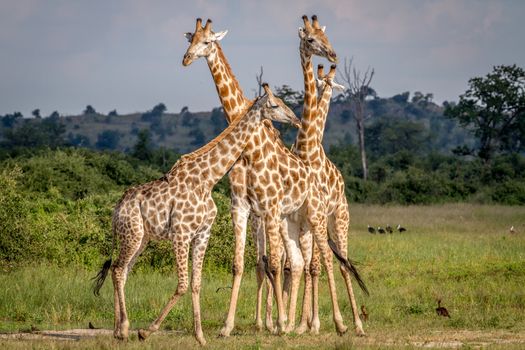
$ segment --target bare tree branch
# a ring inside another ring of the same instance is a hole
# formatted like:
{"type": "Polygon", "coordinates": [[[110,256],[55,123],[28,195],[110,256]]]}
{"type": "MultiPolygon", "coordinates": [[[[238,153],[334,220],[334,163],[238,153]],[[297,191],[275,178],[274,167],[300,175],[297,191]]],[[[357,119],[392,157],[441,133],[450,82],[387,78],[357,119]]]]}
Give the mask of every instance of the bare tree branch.
{"type": "Polygon", "coordinates": [[[353,110],[359,138],[359,146],[361,155],[363,174],[363,179],[366,180],[368,175],[367,161],[365,147],[365,138],[364,121],[370,117],[370,114],[366,114],[366,99],[370,94],[370,85],[375,73],[374,69],[369,66],[363,75],[361,71],[357,70],[353,64],[353,58],[349,59],[345,58],[344,63],[343,70],[338,70],[339,75],[343,83],[346,87],[346,98],[350,101],[352,110],[353,110]]]}

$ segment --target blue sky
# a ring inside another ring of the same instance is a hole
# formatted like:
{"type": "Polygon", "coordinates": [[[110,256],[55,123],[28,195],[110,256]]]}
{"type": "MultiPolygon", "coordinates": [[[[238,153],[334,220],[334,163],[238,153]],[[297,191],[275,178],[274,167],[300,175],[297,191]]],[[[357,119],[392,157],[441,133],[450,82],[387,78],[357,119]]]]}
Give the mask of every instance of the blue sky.
{"type": "Polygon", "coordinates": [[[61,115],[78,114],[89,104],[103,114],[115,109],[120,113],[144,111],[163,101],[170,112],[178,112],[185,105],[192,111],[204,111],[220,105],[206,62],[202,59],[187,67],[182,67],[182,57],[188,45],[182,33],[194,30],[195,17],[212,18],[215,31],[228,29],[228,33],[221,43],[224,51],[247,96],[252,97],[256,83],[255,76],[260,66],[264,66],[264,80],[275,86],[287,84],[298,90],[302,89],[297,30],[303,14],[317,14],[339,58],[353,57],[355,66],[363,71],[370,65],[376,72],[372,85],[382,98],[406,91],[432,93],[436,102],[456,100],[466,90],[468,78],[487,74],[494,65],[515,63],[525,68],[525,1],[515,0],[390,0],[258,1],[199,0],[189,1],[160,0],[156,1],[122,0],[101,1],[41,0],[0,0],[0,115],[20,110],[27,117],[34,108],[40,108],[43,116],[57,109],[61,115]]]}

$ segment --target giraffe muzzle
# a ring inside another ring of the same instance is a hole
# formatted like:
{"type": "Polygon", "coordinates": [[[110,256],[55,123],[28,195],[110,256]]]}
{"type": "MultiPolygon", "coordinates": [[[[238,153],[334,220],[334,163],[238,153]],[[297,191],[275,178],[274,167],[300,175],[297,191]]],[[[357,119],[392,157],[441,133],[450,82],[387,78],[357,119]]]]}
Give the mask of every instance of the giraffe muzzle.
{"type": "Polygon", "coordinates": [[[187,66],[191,64],[193,61],[193,55],[187,53],[183,56],[183,60],[182,62],[183,66],[187,66]]]}

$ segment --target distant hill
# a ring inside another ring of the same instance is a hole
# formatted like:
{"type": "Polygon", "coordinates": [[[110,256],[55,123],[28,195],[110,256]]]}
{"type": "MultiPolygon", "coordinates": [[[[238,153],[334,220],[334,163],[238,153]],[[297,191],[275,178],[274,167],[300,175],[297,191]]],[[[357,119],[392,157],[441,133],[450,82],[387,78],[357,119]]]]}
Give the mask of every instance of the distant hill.
{"type": "MultiPolygon", "coordinates": [[[[153,147],[161,147],[183,153],[191,151],[206,143],[222,131],[227,125],[221,107],[208,112],[191,112],[186,107],[179,113],[164,113],[165,105],[159,104],[148,112],[119,115],[115,112],[105,115],[97,113],[85,113],[81,115],[65,116],[54,115],[54,122],[62,125],[62,141],[66,144],[98,149],[108,149],[129,152],[137,142],[137,136],[141,130],[149,130],[153,147]]],[[[408,92],[388,98],[373,98],[367,101],[367,112],[369,116],[365,125],[371,127],[378,123],[386,123],[395,128],[401,121],[413,123],[425,134],[425,139],[429,150],[448,153],[452,149],[460,145],[472,143],[473,139],[469,132],[443,116],[444,107],[423,98],[416,99],[417,93],[410,102],[408,92]]],[[[331,104],[323,143],[327,149],[332,145],[356,144],[357,138],[351,103],[338,95],[331,104]]],[[[19,145],[24,143],[31,125],[37,126],[50,118],[34,119],[27,119],[16,113],[2,117],[0,127],[2,141],[16,139],[19,145]]],[[[291,127],[276,124],[288,144],[292,144],[296,133],[291,127]]],[[[299,116],[303,107],[295,106],[294,110],[299,116]]],[[[381,134],[372,136],[371,142],[377,142],[372,138],[381,138],[381,134]]]]}

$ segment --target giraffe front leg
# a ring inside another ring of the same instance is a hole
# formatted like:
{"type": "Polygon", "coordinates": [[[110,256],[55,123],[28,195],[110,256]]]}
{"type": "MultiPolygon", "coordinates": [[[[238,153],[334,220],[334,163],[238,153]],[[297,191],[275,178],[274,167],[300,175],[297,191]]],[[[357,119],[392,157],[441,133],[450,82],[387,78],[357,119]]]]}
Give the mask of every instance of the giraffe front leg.
{"type": "Polygon", "coordinates": [[[288,324],[285,332],[290,332],[294,330],[295,324],[296,305],[301,276],[304,266],[304,260],[300,248],[300,234],[299,223],[293,220],[289,219],[283,221],[283,226],[284,228],[281,232],[281,236],[285,246],[288,260],[290,261],[290,275],[291,275],[289,300],[288,311],[288,324]]]}
{"type": "MultiPolygon", "coordinates": [[[[253,240],[256,246],[256,259],[257,263],[256,270],[257,290],[256,311],[255,323],[257,331],[261,331],[263,328],[262,311],[263,289],[264,284],[265,280],[265,266],[262,257],[265,256],[266,248],[266,242],[263,222],[260,217],[252,216],[252,232],[253,240]]],[[[271,311],[271,305],[270,308],[271,311]]]]}
{"type": "Polygon", "coordinates": [[[177,288],[175,292],[161,312],[155,321],[151,323],[147,330],[141,328],[138,332],[139,340],[145,340],[152,333],[157,331],[165,318],[177,302],[188,290],[188,258],[190,239],[190,232],[186,232],[182,230],[176,230],[174,246],[178,278],[177,288]]]}
{"type": "Polygon", "coordinates": [[[233,265],[232,269],[233,277],[231,295],[229,309],[224,325],[220,332],[220,336],[227,337],[229,336],[234,326],[236,308],[238,299],[244,266],[244,255],[246,236],[246,227],[250,210],[249,206],[246,204],[232,207],[232,219],[234,227],[235,239],[235,249],[233,265]]]}
{"type": "Polygon", "coordinates": [[[310,263],[311,263],[313,239],[310,230],[301,232],[300,237],[300,243],[301,251],[303,258],[305,262],[304,269],[304,274],[305,278],[302,310],[300,323],[296,330],[296,334],[301,334],[305,332],[309,327],[311,323],[312,303],[312,280],[310,270],[310,263]]]}
{"type": "Polygon", "coordinates": [[[281,259],[280,242],[281,240],[279,230],[280,220],[278,215],[274,214],[275,215],[268,215],[265,219],[265,228],[269,246],[269,258],[267,264],[268,269],[266,271],[271,283],[277,307],[278,316],[277,327],[277,333],[281,333],[285,332],[285,311],[282,298],[281,265],[281,259]]]}
{"type": "Polygon", "coordinates": [[[310,273],[312,277],[312,313],[310,321],[310,332],[314,334],[318,334],[320,329],[319,308],[319,276],[321,272],[321,267],[320,252],[318,247],[315,243],[313,246],[312,259],[309,268],[310,273]]]}

